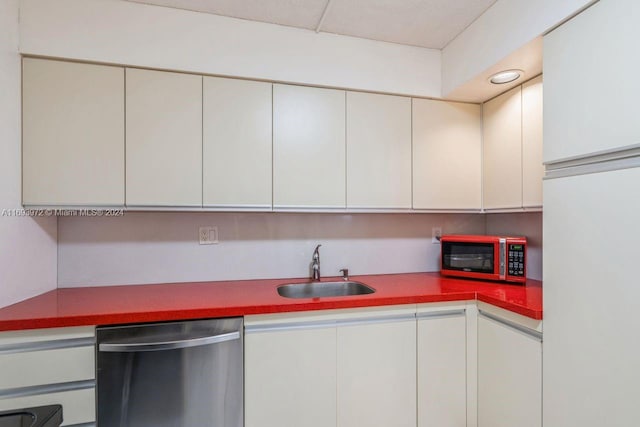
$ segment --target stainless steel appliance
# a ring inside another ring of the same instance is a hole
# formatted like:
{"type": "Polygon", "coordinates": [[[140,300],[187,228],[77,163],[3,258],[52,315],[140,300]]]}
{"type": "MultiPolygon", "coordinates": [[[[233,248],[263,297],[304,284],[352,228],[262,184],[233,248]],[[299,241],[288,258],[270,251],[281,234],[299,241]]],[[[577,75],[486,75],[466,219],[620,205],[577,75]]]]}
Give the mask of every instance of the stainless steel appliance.
{"type": "Polygon", "coordinates": [[[243,318],[230,318],[225,319],[191,321],[127,326],[101,327],[97,329],[97,419],[99,427],[243,427],[243,318]]]}

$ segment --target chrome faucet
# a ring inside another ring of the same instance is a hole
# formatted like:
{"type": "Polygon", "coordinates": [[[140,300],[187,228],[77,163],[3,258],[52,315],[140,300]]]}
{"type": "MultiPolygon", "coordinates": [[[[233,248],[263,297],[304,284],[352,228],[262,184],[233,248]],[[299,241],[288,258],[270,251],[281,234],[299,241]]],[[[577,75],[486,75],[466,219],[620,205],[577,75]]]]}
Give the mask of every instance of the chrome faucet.
{"type": "Polygon", "coordinates": [[[320,260],[319,249],[321,246],[321,244],[318,244],[315,249],[313,253],[312,260],[311,268],[312,270],[312,280],[315,281],[320,281],[321,277],[320,268],[320,260]]]}

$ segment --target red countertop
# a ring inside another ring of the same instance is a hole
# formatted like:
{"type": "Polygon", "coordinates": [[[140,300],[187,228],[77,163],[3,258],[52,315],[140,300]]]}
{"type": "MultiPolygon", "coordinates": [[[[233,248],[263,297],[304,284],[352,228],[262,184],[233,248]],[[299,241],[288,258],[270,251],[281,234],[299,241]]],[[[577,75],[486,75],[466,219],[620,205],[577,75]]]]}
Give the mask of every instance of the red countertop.
{"type": "MultiPolygon", "coordinates": [[[[542,319],[542,285],[540,281],[528,280],[526,286],[442,277],[439,273],[411,273],[401,274],[354,276],[350,280],[360,281],[376,289],[374,294],[343,297],[335,297],[300,299],[283,298],[277,294],[276,287],[282,284],[308,281],[308,279],[283,279],[182,283],[74,288],[61,288],[4,308],[0,309],[0,331],[91,325],[101,325],[223,317],[286,312],[452,301],[480,300],[534,319],[542,319]]],[[[323,280],[341,280],[338,278],[328,278],[323,280]]]]}

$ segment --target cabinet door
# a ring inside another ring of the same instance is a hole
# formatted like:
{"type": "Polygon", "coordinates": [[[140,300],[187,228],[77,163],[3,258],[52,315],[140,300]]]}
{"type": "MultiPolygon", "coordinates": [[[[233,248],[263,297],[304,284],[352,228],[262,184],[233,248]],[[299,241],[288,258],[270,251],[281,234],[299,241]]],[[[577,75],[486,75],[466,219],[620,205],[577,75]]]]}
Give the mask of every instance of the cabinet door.
{"type": "Polygon", "coordinates": [[[480,105],[422,99],[413,99],[413,209],[462,209],[480,210],[482,193],[481,179],[482,153],[482,136],[481,109],[480,105]]]}
{"type": "Polygon", "coordinates": [[[614,0],[597,2],[544,37],[544,77],[545,83],[544,118],[544,161],[550,161],[564,159],[596,152],[613,150],[640,143],[640,121],[638,117],[638,95],[640,91],[640,79],[626,77],[640,68],[640,57],[637,53],[637,42],[640,38],[638,19],[640,12],[640,3],[635,0],[614,0]]]}
{"type": "Polygon", "coordinates": [[[337,374],[338,427],[357,427],[361,426],[374,427],[416,427],[416,324],[415,319],[404,321],[373,322],[338,327],[337,338],[338,347],[337,374]]]}
{"type": "Polygon", "coordinates": [[[26,57],[23,61],[23,205],[57,205],[78,206],[87,205],[122,206],[124,201],[124,68],[37,59],[26,57]]]}
{"type": "Polygon", "coordinates": [[[201,206],[202,202],[202,76],[136,69],[126,69],[126,203],[130,206],[201,206]]]}
{"type": "Polygon", "coordinates": [[[245,427],[335,427],[336,418],[336,327],[314,329],[310,328],[253,332],[246,331],[245,340],[245,427]]]}
{"type": "Polygon", "coordinates": [[[270,209],[272,204],[272,84],[268,83],[224,78],[204,77],[203,90],[203,206],[258,208],[270,209]]]}
{"type": "Polygon", "coordinates": [[[484,164],[483,168],[484,180],[483,192],[485,209],[522,208],[522,104],[521,87],[519,86],[483,104],[483,117],[484,121],[483,134],[483,156],[484,164]]]}
{"type": "Polygon", "coordinates": [[[478,320],[478,427],[541,427],[542,407],[542,345],[540,339],[493,320],[480,316],[478,320]]]}
{"type": "Polygon", "coordinates": [[[406,97],[373,94],[353,92],[347,92],[347,208],[394,208],[407,209],[411,208],[411,99],[406,97]]]}
{"type": "Polygon", "coordinates": [[[522,85],[522,146],[523,203],[523,207],[542,207],[542,182],[544,174],[543,157],[542,151],[543,143],[543,89],[542,76],[540,76],[522,85]]]}
{"type": "Polygon", "coordinates": [[[466,319],[463,310],[452,312],[418,314],[417,347],[418,360],[417,367],[418,402],[418,427],[463,427],[467,425],[466,402],[466,319]]]}
{"type": "Polygon", "coordinates": [[[273,147],[273,195],[274,208],[345,208],[345,91],[276,84],[273,89],[273,130],[274,134],[273,147]]]}

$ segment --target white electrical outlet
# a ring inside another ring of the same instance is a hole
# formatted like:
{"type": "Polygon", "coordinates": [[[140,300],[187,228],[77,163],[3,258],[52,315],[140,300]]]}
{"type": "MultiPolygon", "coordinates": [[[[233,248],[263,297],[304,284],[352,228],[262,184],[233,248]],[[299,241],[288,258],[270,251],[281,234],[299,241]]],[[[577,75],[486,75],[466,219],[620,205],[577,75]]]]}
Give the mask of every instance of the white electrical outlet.
{"type": "Polygon", "coordinates": [[[218,244],[218,230],[217,226],[204,226],[199,228],[199,245],[205,245],[218,244]]]}
{"type": "Polygon", "coordinates": [[[432,227],[432,243],[435,244],[440,244],[440,240],[442,235],[442,228],[440,227],[432,227]]]}

